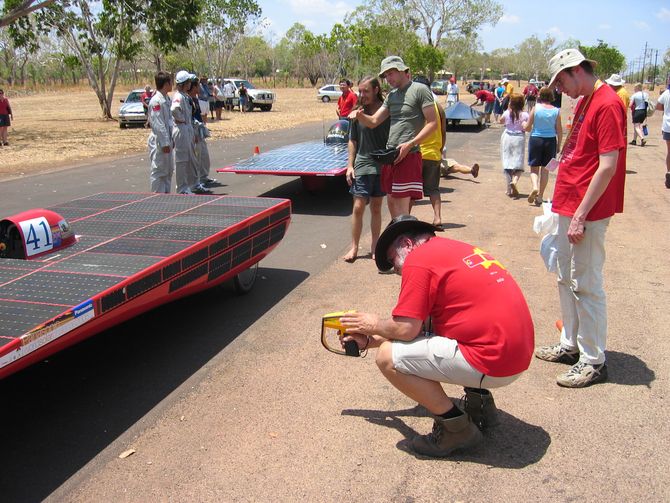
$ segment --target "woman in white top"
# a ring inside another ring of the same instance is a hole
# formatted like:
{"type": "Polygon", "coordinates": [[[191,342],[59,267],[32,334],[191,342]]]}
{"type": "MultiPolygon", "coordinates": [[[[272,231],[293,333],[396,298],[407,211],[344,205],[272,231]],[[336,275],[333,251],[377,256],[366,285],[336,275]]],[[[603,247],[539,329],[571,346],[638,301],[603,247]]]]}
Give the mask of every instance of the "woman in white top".
{"type": "Polygon", "coordinates": [[[642,83],[637,83],[634,87],[634,93],[630,98],[630,106],[632,113],[632,120],[634,128],[633,140],[629,143],[632,145],[637,145],[637,137],[640,136],[640,145],[645,146],[647,140],[644,140],[643,129],[643,123],[645,122],[647,115],[647,102],[649,98],[648,93],[644,92],[642,83]]]}
{"type": "Polygon", "coordinates": [[[666,144],[666,165],[665,184],[666,188],[670,189],[670,87],[661,94],[656,105],[656,110],[663,110],[662,137],[666,144]]]}

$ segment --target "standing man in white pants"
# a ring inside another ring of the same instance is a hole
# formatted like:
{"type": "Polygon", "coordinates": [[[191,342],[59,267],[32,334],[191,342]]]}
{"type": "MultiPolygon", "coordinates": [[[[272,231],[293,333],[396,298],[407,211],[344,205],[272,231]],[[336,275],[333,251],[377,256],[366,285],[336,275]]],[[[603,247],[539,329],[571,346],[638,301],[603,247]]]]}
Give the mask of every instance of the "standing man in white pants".
{"type": "Polygon", "coordinates": [[[175,81],[177,89],[171,107],[171,111],[175,126],[173,132],[176,181],[176,191],[180,194],[192,194],[191,188],[195,183],[196,178],[193,160],[194,143],[195,139],[192,124],[192,110],[188,93],[191,87],[191,80],[197,76],[183,70],[176,74],[175,81]]]}
{"type": "Polygon", "coordinates": [[[148,106],[148,114],[151,131],[148,140],[149,153],[151,162],[151,172],[150,176],[151,186],[151,191],[157,193],[171,193],[172,174],[174,170],[173,133],[173,121],[171,111],[171,101],[168,94],[172,89],[172,79],[170,74],[160,70],[155,76],[156,92],[150,100],[148,106]]]}
{"type": "Polygon", "coordinates": [[[607,320],[606,299],[603,283],[603,270],[605,258],[605,235],[611,216],[623,211],[626,158],[626,112],[621,100],[613,90],[594,75],[595,61],[588,60],[576,49],[566,49],[553,57],[548,64],[552,76],[549,87],[559,87],[562,92],[574,99],[582,96],[575,110],[575,120],[562,152],[552,203],[552,210],[559,215],[558,270],[558,286],[563,324],[560,342],[555,345],[536,348],[535,355],[538,359],[573,365],[570,369],[557,377],[557,384],[564,387],[579,388],[605,381],[607,377],[606,354],[607,320]]]}

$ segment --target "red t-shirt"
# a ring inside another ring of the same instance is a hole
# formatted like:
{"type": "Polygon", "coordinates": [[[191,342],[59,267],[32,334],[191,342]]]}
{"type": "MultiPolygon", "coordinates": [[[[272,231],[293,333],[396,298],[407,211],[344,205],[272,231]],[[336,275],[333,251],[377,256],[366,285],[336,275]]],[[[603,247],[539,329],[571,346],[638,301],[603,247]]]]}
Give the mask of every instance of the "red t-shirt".
{"type": "Polygon", "coordinates": [[[582,98],[578,104],[575,113],[576,119],[573,124],[573,131],[568,142],[563,149],[552,201],[552,211],[564,216],[572,217],[583,199],[590,183],[599,165],[599,155],[617,150],[619,155],[615,174],[603,194],[588,214],[586,220],[590,221],[601,220],[623,211],[626,159],[626,113],[622,101],[608,85],[602,85],[594,92],[581,121],[580,119],[586,100],[582,98]]]}
{"type": "Polygon", "coordinates": [[[534,327],[528,307],[520,288],[505,268],[486,252],[466,243],[450,239],[434,237],[414,250],[407,256],[402,271],[401,291],[392,315],[424,320],[431,315],[433,333],[456,340],[464,357],[475,369],[489,376],[500,377],[515,375],[527,369],[530,363],[534,345],[534,327]]]}
{"type": "Polygon", "coordinates": [[[345,117],[349,115],[357,103],[357,97],[355,93],[349,91],[346,95],[346,98],[344,94],[338,99],[339,117],[345,117]]]}
{"type": "Polygon", "coordinates": [[[0,98],[0,114],[5,115],[10,115],[11,113],[11,109],[8,98],[2,97],[4,98],[0,98]]]}
{"type": "Polygon", "coordinates": [[[525,96],[534,98],[537,97],[538,93],[539,93],[538,89],[535,85],[531,84],[529,84],[524,88],[523,93],[525,96]]]}
{"type": "Polygon", "coordinates": [[[475,93],[475,97],[480,101],[485,102],[492,102],[495,100],[495,96],[490,91],[486,90],[480,90],[475,93]]]}

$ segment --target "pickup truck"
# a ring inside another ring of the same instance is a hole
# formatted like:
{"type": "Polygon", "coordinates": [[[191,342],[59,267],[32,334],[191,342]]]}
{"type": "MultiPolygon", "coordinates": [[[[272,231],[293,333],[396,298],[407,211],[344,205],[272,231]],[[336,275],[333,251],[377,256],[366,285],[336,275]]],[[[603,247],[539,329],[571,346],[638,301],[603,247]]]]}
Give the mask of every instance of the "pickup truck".
{"type": "Polygon", "coordinates": [[[239,95],[238,90],[243,83],[248,92],[249,100],[245,111],[251,112],[254,108],[258,108],[262,111],[270,111],[274,103],[275,96],[273,92],[268,90],[255,88],[251,83],[244,79],[234,78],[223,78],[223,85],[230,81],[233,84],[236,90],[233,100],[233,106],[239,106],[239,95]]]}

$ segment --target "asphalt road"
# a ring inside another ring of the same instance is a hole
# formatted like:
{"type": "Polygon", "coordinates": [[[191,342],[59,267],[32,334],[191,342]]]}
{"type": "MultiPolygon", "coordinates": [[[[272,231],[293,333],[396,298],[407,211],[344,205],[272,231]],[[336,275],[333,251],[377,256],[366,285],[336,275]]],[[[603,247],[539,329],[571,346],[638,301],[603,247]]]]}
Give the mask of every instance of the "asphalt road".
{"type": "MultiPolygon", "coordinates": [[[[262,261],[256,286],[248,296],[237,297],[227,288],[207,292],[160,308],[103,333],[0,382],[0,443],[3,453],[0,467],[0,500],[13,502],[42,500],[67,481],[124,433],[140,430],[152,422],[181,395],[198,385],[209,361],[285,297],[297,289],[309,276],[317,274],[343,254],[349,242],[349,220],[351,201],[342,178],[330,179],[325,191],[315,194],[304,191],[299,178],[289,177],[214,174],[225,185],[214,190],[218,194],[291,198],[293,206],[293,219],[286,237],[276,250],[262,261]]],[[[0,182],[0,215],[4,216],[35,207],[44,207],[100,192],[148,190],[148,162],[146,153],[13,180],[0,182]]],[[[233,140],[210,142],[212,170],[249,156],[257,145],[264,151],[283,145],[322,137],[322,126],[310,124],[284,130],[250,135],[233,140]]],[[[470,134],[450,134],[449,146],[456,149],[468,140],[470,134]]]]}

